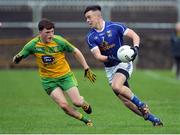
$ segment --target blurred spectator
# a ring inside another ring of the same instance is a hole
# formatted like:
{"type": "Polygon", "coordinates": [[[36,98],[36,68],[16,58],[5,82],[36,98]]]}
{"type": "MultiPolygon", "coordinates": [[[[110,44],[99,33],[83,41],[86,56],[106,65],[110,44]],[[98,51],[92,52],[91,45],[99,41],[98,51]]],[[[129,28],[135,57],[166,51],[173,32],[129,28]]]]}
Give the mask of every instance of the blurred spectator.
{"type": "Polygon", "coordinates": [[[175,30],[171,37],[171,49],[175,64],[176,68],[175,66],[176,72],[176,78],[179,79],[180,79],[180,22],[177,22],[175,28],[175,30]]]}

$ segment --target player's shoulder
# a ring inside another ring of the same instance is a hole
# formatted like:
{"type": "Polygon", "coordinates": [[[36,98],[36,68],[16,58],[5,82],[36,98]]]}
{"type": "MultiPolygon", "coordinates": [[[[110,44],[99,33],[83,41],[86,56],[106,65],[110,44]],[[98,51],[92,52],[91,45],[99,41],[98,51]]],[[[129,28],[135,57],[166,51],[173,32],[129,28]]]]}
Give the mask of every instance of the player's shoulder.
{"type": "Polygon", "coordinates": [[[90,29],[87,34],[87,36],[91,35],[95,33],[95,30],[94,29],[90,29]]]}
{"type": "Polygon", "coordinates": [[[56,40],[64,40],[64,38],[60,35],[54,35],[53,39],[56,40]]]}
{"type": "Polygon", "coordinates": [[[54,35],[53,40],[54,42],[59,43],[67,42],[67,41],[63,36],[59,35],[54,35]]]}
{"type": "Polygon", "coordinates": [[[57,43],[59,45],[64,46],[62,45],[67,46],[75,47],[74,46],[73,44],[72,44],[66,39],[62,36],[60,35],[54,35],[53,41],[57,43]]]}
{"type": "Polygon", "coordinates": [[[35,46],[40,40],[39,36],[37,36],[33,38],[25,45],[28,46],[35,46]]]}
{"type": "Polygon", "coordinates": [[[106,27],[126,27],[124,23],[118,22],[108,21],[110,22],[106,22],[106,27]]]}

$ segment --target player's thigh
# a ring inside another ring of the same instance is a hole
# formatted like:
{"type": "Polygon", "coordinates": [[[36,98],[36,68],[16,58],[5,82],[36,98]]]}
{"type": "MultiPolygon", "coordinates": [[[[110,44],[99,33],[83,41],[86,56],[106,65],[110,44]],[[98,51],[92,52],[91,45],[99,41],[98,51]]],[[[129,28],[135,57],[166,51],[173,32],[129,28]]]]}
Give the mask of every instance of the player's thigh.
{"type": "Polygon", "coordinates": [[[71,100],[75,105],[79,105],[83,104],[83,97],[81,96],[80,95],[78,88],[74,86],[74,87],[71,88],[66,91],[67,95],[69,96],[71,100]]]}
{"type": "Polygon", "coordinates": [[[115,73],[115,74],[112,80],[112,84],[111,85],[113,89],[120,89],[124,84],[126,80],[126,76],[124,74],[120,73],[115,73]]]}
{"type": "Polygon", "coordinates": [[[57,87],[51,92],[50,96],[58,105],[62,107],[68,104],[68,103],[63,92],[61,88],[57,87]]]}

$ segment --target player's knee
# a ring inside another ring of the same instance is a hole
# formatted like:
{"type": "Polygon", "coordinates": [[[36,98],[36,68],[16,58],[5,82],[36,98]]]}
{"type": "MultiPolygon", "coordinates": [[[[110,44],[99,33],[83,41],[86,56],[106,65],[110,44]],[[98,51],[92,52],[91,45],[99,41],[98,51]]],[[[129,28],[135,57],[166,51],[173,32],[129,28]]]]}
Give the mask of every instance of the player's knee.
{"type": "Polygon", "coordinates": [[[118,84],[114,83],[113,82],[111,86],[115,94],[121,94],[122,88],[123,87],[118,84]]]}
{"type": "Polygon", "coordinates": [[[111,84],[112,89],[116,91],[116,90],[120,89],[119,88],[118,84],[114,83],[111,84]]]}
{"type": "Polygon", "coordinates": [[[111,87],[113,88],[113,91],[117,96],[124,95],[124,91],[120,88],[111,87]]]}
{"type": "Polygon", "coordinates": [[[81,95],[79,99],[78,97],[77,99],[72,101],[73,105],[77,106],[78,107],[82,106],[82,105],[84,101],[84,99],[81,95]]]}

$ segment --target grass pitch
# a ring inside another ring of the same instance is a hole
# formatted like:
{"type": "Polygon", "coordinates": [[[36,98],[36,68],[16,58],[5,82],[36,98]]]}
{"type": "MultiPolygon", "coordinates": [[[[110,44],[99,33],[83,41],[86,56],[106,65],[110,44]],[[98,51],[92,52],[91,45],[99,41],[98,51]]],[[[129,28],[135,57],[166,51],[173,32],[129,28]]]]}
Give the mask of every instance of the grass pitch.
{"type": "MultiPolygon", "coordinates": [[[[98,134],[152,134],[180,134],[180,106],[180,80],[175,80],[174,74],[169,71],[138,70],[133,73],[130,83],[134,93],[141,99],[147,103],[154,114],[161,118],[164,123],[164,127],[159,128],[153,127],[151,123],[144,120],[127,109],[118,99],[113,93],[107,81],[105,74],[103,70],[93,70],[97,76],[97,83],[92,84],[83,78],[83,70],[73,70],[79,83],[80,92],[93,107],[93,113],[88,116],[94,121],[94,127],[89,128],[83,123],[68,116],[60,109],[56,105],[43,90],[41,84],[40,79],[36,70],[0,70],[0,133],[17,133],[30,133],[34,134],[39,133],[54,134],[52,133],[65,134],[98,134]]],[[[79,111],[86,115],[80,108],[79,111]]]]}

